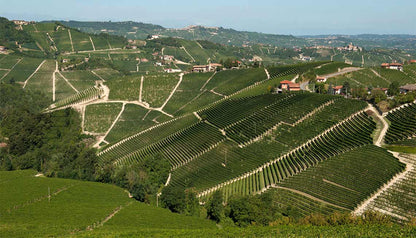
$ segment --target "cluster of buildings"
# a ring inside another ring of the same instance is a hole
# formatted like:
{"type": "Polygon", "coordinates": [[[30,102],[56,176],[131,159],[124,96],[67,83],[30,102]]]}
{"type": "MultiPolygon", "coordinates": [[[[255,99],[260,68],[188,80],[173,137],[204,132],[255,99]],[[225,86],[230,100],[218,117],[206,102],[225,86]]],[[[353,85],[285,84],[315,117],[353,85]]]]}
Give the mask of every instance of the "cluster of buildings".
{"type": "Polygon", "coordinates": [[[277,88],[277,92],[286,91],[292,92],[295,91],[299,91],[301,90],[300,85],[299,83],[296,83],[286,80],[280,82],[280,86],[278,90],[277,88]]]}
{"type": "Polygon", "coordinates": [[[350,44],[344,47],[337,47],[337,50],[343,51],[358,52],[362,52],[363,48],[362,47],[354,46],[351,42],[350,44]]]}
{"type": "Polygon", "coordinates": [[[17,20],[13,20],[11,21],[15,23],[13,24],[20,25],[27,25],[35,23],[35,21],[31,21],[17,20]]]}
{"type": "Polygon", "coordinates": [[[403,64],[399,63],[382,63],[381,66],[383,68],[396,70],[401,71],[403,71],[403,64]]]}
{"type": "Polygon", "coordinates": [[[211,72],[215,71],[218,67],[222,67],[222,65],[217,63],[211,63],[207,65],[194,65],[192,69],[192,72],[211,72]]]}

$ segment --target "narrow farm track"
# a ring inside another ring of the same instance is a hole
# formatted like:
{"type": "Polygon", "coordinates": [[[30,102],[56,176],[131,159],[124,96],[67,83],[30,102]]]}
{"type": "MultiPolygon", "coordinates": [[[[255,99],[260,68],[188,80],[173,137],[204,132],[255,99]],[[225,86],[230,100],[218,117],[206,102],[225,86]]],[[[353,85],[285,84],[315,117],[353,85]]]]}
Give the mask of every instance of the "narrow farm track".
{"type": "Polygon", "coordinates": [[[93,51],[96,51],[96,49],[93,41],[90,35],[89,37],[90,41],[93,48],[93,51]]]}
{"type": "Polygon", "coordinates": [[[73,43],[72,39],[72,35],[71,34],[70,29],[68,29],[68,33],[71,45],[72,51],[73,52],[75,52],[73,43]]]}
{"type": "Polygon", "coordinates": [[[54,103],[56,100],[56,73],[59,72],[58,67],[58,63],[59,62],[55,61],[56,64],[55,69],[52,76],[52,92],[53,96],[52,99],[54,103]]]}
{"type": "MultiPolygon", "coordinates": [[[[184,74],[182,72],[179,76],[179,80],[175,87],[174,88],[171,92],[170,94],[163,104],[159,109],[162,110],[163,110],[163,109],[169,101],[176,91],[177,89],[180,85],[183,79],[184,74]]],[[[140,94],[139,99],[140,97],[139,101],[140,101],[142,92],[142,82],[141,80],[140,90],[140,94]]]]}
{"type": "Polygon", "coordinates": [[[92,69],[91,72],[92,73],[97,77],[104,82],[105,82],[107,81],[103,78],[101,77],[103,76],[101,76],[94,71],[92,69]]]}
{"type": "Polygon", "coordinates": [[[193,62],[196,62],[195,58],[188,52],[184,46],[179,47],[184,50],[187,55],[191,58],[193,62]]]}
{"type": "Polygon", "coordinates": [[[66,82],[77,94],[79,92],[69,81],[60,71],[57,71],[57,72],[66,82]]]}
{"type": "Polygon", "coordinates": [[[97,228],[101,227],[107,222],[111,219],[119,212],[123,209],[131,205],[134,202],[128,202],[126,205],[122,206],[122,205],[118,207],[111,213],[101,221],[95,223],[87,227],[85,230],[90,231],[91,231],[97,228]]]}
{"type": "Polygon", "coordinates": [[[380,75],[378,72],[371,68],[371,71],[378,77],[389,83],[391,83],[391,81],[380,75]]]}
{"type": "Polygon", "coordinates": [[[345,210],[349,210],[347,208],[339,206],[335,204],[333,204],[315,197],[309,194],[293,189],[285,187],[277,186],[278,185],[273,185],[270,187],[274,188],[287,190],[301,195],[306,197],[312,200],[317,201],[324,204],[335,207],[345,210]]]}
{"type": "Polygon", "coordinates": [[[16,66],[17,65],[24,59],[22,58],[20,58],[10,69],[9,71],[0,78],[0,81],[8,75],[16,66]]]}
{"type": "Polygon", "coordinates": [[[121,116],[123,113],[124,112],[126,103],[124,103],[123,102],[122,107],[119,113],[113,122],[110,127],[103,136],[100,136],[99,139],[93,147],[97,148],[101,146],[100,145],[104,140],[105,138],[113,128],[118,121],[121,116]]]}
{"type": "Polygon", "coordinates": [[[264,68],[265,72],[267,76],[267,79],[270,79],[271,78],[269,73],[267,69],[268,68],[264,68]]]}
{"type": "Polygon", "coordinates": [[[24,83],[23,88],[25,88],[28,82],[37,72],[46,61],[47,60],[43,60],[40,64],[30,76],[26,79],[24,83]]]}
{"type": "Polygon", "coordinates": [[[144,76],[141,76],[140,86],[139,95],[139,102],[142,102],[142,96],[143,86],[144,80],[144,76]]]}
{"type": "Polygon", "coordinates": [[[213,77],[214,77],[217,72],[215,71],[207,80],[200,89],[200,91],[204,91],[203,90],[205,87],[213,77]]]}

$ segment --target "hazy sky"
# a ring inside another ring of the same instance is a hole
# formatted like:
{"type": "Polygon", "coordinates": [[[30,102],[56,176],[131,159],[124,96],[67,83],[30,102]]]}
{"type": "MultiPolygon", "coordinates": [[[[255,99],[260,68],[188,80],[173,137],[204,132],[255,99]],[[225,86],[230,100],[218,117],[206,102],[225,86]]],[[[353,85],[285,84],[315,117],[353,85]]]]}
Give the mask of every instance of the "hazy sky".
{"type": "Polygon", "coordinates": [[[359,33],[402,34],[416,34],[416,0],[403,0],[399,1],[387,0],[351,0],[347,1],[327,0],[311,0],[279,1],[265,0],[261,1],[227,0],[192,1],[176,0],[55,0],[0,0],[0,15],[10,19],[41,20],[53,20],[114,21],[136,21],[159,24],[165,27],[171,27],[178,28],[193,24],[198,24],[208,26],[221,26],[234,29],[269,33],[301,35],[310,34],[355,34],[359,33]]]}

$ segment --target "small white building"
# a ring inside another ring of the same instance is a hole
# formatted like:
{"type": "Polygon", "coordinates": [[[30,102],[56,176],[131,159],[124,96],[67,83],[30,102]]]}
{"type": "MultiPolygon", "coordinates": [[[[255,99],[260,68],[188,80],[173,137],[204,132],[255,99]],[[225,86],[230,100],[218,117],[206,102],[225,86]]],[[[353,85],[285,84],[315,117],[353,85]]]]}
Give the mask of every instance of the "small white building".
{"type": "Polygon", "coordinates": [[[382,63],[381,66],[383,68],[397,70],[399,71],[403,71],[403,64],[397,63],[382,63]]]}
{"type": "Polygon", "coordinates": [[[163,70],[167,73],[178,73],[183,71],[180,69],[176,69],[168,68],[163,70]]]}

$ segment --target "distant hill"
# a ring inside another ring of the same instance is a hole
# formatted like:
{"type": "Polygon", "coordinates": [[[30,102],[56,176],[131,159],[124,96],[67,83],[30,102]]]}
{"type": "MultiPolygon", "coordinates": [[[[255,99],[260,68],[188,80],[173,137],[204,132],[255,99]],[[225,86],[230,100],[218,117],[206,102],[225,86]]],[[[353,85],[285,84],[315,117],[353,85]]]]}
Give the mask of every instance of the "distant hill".
{"type": "Polygon", "coordinates": [[[62,24],[87,32],[96,34],[102,32],[106,32],[110,34],[122,35],[130,39],[144,39],[149,35],[153,35],[155,34],[165,36],[178,37],[190,40],[208,40],[217,43],[239,46],[261,44],[271,45],[284,47],[301,46],[305,45],[307,42],[303,39],[288,35],[283,35],[267,34],[255,32],[241,31],[219,27],[191,26],[179,29],[173,29],[165,28],[159,25],[148,24],[128,21],[129,22],[92,22],[70,21],[62,21],[62,24]]]}

